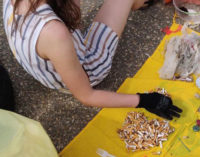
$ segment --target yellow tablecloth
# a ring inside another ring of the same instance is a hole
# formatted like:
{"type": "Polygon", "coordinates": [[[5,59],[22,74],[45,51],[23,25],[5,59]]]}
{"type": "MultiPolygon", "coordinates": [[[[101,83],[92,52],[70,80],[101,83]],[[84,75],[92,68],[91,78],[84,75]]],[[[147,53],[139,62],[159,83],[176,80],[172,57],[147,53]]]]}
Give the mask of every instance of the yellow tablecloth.
{"type": "MultiPolygon", "coordinates": [[[[160,118],[155,115],[150,113],[143,109],[124,108],[118,109],[102,109],[97,115],[81,132],[78,136],[73,139],[70,143],[60,154],[61,157],[100,157],[96,152],[99,148],[104,150],[110,154],[116,157],[141,157],[160,156],[158,155],[153,155],[152,152],[156,152],[161,151],[161,156],[190,157],[195,157],[200,156],[199,152],[200,150],[200,132],[193,132],[192,128],[194,124],[195,125],[199,115],[200,115],[197,111],[200,105],[200,101],[194,97],[195,93],[200,92],[197,88],[194,83],[189,83],[177,81],[160,80],[158,72],[163,64],[164,60],[164,56],[162,54],[165,45],[165,41],[170,39],[173,35],[181,35],[180,31],[179,33],[168,35],[166,35],[154,53],[146,62],[143,66],[133,78],[127,78],[118,91],[120,93],[135,93],[148,91],[155,88],[160,87],[165,88],[172,97],[174,104],[178,106],[184,110],[179,119],[175,118],[170,123],[171,126],[175,128],[175,132],[171,134],[166,142],[163,142],[163,149],[156,147],[148,151],[128,152],[125,147],[125,143],[120,139],[117,133],[117,129],[121,127],[123,123],[127,113],[131,111],[144,112],[146,117],[153,118],[160,118]],[[189,138],[185,138],[186,135],[189,138]]],[[[171,28],[175,30],[178,25],[174,23],[171,28]]]]}

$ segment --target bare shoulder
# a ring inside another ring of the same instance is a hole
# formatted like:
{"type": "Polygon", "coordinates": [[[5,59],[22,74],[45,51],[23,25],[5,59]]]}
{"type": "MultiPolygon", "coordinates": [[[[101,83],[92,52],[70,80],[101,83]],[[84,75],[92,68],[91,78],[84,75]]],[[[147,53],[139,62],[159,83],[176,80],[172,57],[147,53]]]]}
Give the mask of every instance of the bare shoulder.
{"type": "Polygon", "coordinates": [[[60,39],[70,37],[71,35],[68,29],[65,25],[65,24],[60,21],[56,20],[52,20],[50,21],[46,24],[45,25],[42,30],[41,32],[41,36],[49,37],[53,37],[53,39],[60,39]]]}
{"type": "Polygon", "coordinates": [[[48,58],[47,52],[49,54],[52,50],[57,49],[57,50],[60,49],[59,51],[60,51],[65,48],[63,47],[69,46],[67,47],[73,46],[72,41],[71,34],[67,27],[66,28],[65,24],[57,20],[52,20],[45,24],[45,25],[42,30],[39,36],[37,44],[37,51],[40,56],[45,59],[49,59],[48,58]]]}

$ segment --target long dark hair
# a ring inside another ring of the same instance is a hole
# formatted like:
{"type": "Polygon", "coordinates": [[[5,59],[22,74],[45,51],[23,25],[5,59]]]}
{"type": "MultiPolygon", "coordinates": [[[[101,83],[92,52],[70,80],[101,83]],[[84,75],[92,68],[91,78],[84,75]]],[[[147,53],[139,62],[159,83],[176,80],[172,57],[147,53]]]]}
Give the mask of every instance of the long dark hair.
{"type": "MultiPolygon", "coordinates": [[[[80,9],[75,3],[73,0],[46,0],[46,3],[49,4],[58,17],[62,19],[65,24],[68,28],[69,30],[73,30],[79,27],[80,23],[81,13],[80,14],[80,9]]],[[[28,11],[25,16],[24,21],[30,12],[35,12],[37,8],[42,1],[43,0],[35,0],[34,2],[30,0],[30,7],[28,11]]],[[[14,14],[15,14],[19,5],[19,3],[23,0],[16,0],[14,6],[14,14]]]]}

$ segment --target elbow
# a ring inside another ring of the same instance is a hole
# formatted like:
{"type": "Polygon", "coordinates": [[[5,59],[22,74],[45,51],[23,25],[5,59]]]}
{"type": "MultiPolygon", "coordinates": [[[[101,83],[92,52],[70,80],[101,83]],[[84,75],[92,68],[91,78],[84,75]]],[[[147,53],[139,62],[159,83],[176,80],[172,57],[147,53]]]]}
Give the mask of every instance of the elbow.
{"type": "Polygon", "coordinates": [[[87,97],[79,97],[78,100],[83,104],[86,106],[91,106],[90,103],[90,102],[87,97]]]}
{"type": "Polygon", "coordinates": [[[88,92],[90,93],[85,93],[81,95],[80,94],[77,98],[80,102],[86,106],[94,106],[93,101],[93,95],[92,97],[93,93],[92,95],[93,92],[88,92]]]}
{"type": "Polygon", "coordinates": [[[88,107],[94,107],[95,106],[93,102],[92,104],[92,102],[89,98],[85,97],[84,98],[80,98],[79,101],[84,105],[88,107]]]}

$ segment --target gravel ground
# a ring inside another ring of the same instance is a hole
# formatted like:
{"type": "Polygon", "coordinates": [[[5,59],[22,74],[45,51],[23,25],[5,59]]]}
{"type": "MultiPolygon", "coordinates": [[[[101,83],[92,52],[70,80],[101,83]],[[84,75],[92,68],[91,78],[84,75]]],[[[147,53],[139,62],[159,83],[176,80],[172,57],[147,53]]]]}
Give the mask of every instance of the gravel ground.
{"type": "MultiPolygon", "coordinates": [[[[42,124],[55,145],[59,153],[87,124],[100,110],[99,108],[85,107],[70,95],[66,95],[54,90],[48,89],[35,80],[27,73],[26,73],[16,61],[10,51],[4,31],[2,20],[2,0],[0,0],[0,61],[6,68],[8,70],[12,80],[16,95],[17,108],[16,112],[23,115],[38,121],[42,124]]],[[[95,88],[116,91],[122,83],[127,77],[132,77],[141,67],[147,58],[152,54],[164,35],[161,31],[162,27],[171,26],[174,10],[172,5],[164,6],[160,1],[146,10],[138,11],[130,14],[125,30],[120,40],[116,54],[114,58],[112,70],[108,77],[99,85],[95,88]]],[[[82,15],[83,29],[89,25],[97,12],[103,1],[101,0],[84,0],[82,3],[82,15]]]]}

